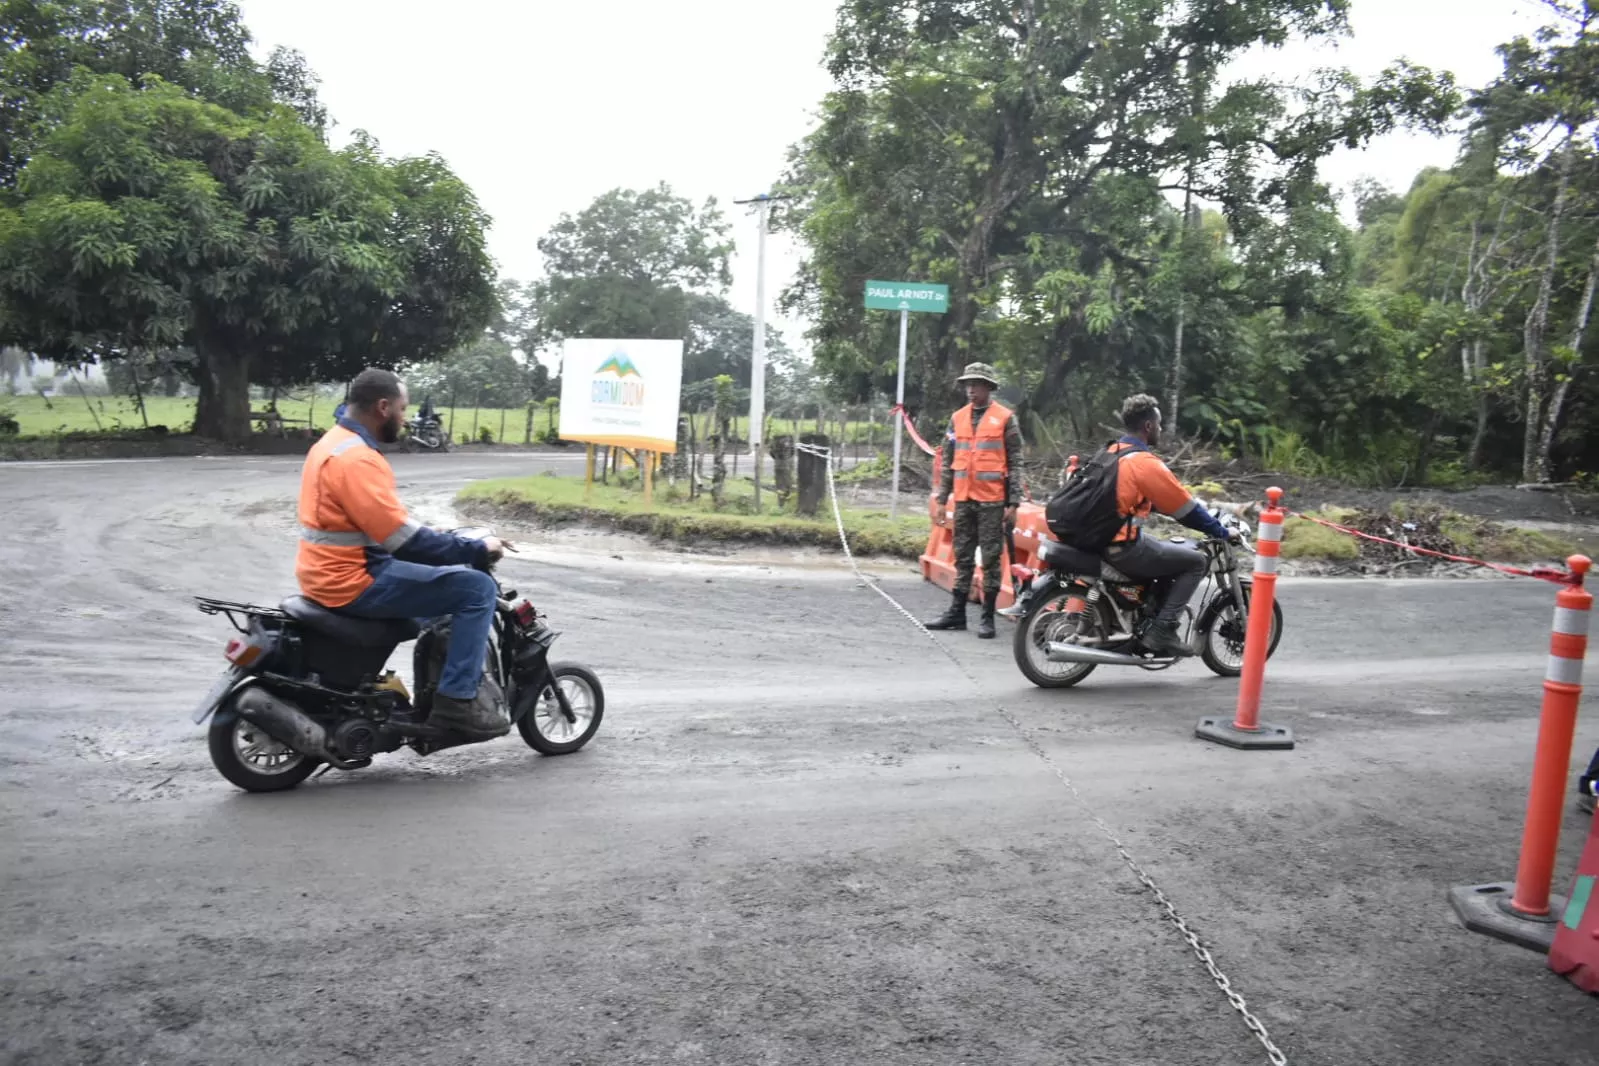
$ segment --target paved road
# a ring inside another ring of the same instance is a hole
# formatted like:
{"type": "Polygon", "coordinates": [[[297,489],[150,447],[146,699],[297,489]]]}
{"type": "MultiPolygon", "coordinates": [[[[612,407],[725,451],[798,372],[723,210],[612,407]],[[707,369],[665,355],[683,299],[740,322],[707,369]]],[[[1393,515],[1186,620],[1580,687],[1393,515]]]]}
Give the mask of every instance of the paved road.
{"type": "MultiPolygon", "coordinates": [[[[1270,713],[1300,732],[1296,752],[1244,755],[1193,740],[1194,720],[1227,709],[1236,687],[1196,665],[1149,676],[1103,671],[1071,693],[1042,693],[1023,684],[1003,643],[953,642],[989,692],[982,698],[878,597],[835,572],[542,554],[507,568],[566,631],[558,650],[601,671],[611,700],[602,735],[580,756],[541,760],[512,739],[324,778],[285,796],[245,797],[215,777],[185,712],[215,674],[225,627],[188,606],[192,592],[269,599],[291,586],[292,459],[0,466],[0,840],[1,1062],[20,1064],[634,1063],[1251,1064],[1266,1058],[1076,802],[988,705],[1001,700],[1035,735],[1171,895],[1296,1064],[1599,1064],[1599,1010],[1529,953],[1460,931],[1443,900],[1448,886],[1512,873],[1552,589],[1532,582],[1289,582],[1287,634],[1267,687],[1270,713]]],[[[467,478],[534,469],[545,457],[400,456],[401,491],[433,508],[467,478]]],[[[943,598],[901,573],[885,585],[919,611],[943,598]]],[[[1571,815],[1560,878],[1568,877],[1586,818],[1571,815]]],[[[1579,746],[1599,743],[1591,715],[1579,746]]]]}

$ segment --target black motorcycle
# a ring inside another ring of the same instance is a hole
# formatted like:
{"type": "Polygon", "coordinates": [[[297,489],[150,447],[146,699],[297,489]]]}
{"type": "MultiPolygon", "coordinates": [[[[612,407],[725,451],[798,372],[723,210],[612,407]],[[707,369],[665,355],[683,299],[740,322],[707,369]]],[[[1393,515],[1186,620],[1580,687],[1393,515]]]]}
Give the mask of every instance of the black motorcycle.
{"type": "Polygon", "coordinates": [[[414,417],[406,422],[405,446],[411,451],[433,451],[448,452],[450,447],[449,439],[441,420],[435,415],[414,417]]]}
{"type": "MultiPolygon", "coordinates": [[[[1161,671],[1181,661],[1181,657],[1157,655],[1142,647],[1140,637],[1152,622],[1159,591],[1155,582],[1132,579],[1097,554],[1085,552],[1052,539],[1040,542],[1039,556],[1044,568],[1027,582],[1015,605],[1001,613],[1020,619],[1013,641],[1013,656],[1024,677],[1041,688],[1063,688],[1078,684],[1098,666],[1129,666],[1161,671]]],[[[1241,673],[1252,583],[1232,542],[1209,539],[1198,544],[1206,559],[1206,578],[1197,615],[1186,606],[1183,639],[1211,671],[1221,676],[1236,677],[1241,673]]],[[[1216,516],[1246,550],[1250,547],[1248,525],[1237,515],[1225,511],[1216,516]]],[[[1275,651],[1283,631],[1282,607],[1274,600],[1267,657],[1275,651]]]]}
{"type": "MultiPolygon", "coordinates": [[[[370,620],[331,610],[294,595],[275,608],[196,596],[199,611],[226,616],[239,633],[224,648],[230,665],[200,703],[193,717],[197,725],[213,715],[207,740],[213,764],[226,779],[248,792],[293,789],[320,767],[353,770],[370,765],[374,756],[408,746],[420,755],[479,741],[427,724],[448,637],[448,619],[436,620],[423,628],[408,620],[370,620]],[[415,699],[386,663],[399,644],[414,639],[415,699]]],[[[549,662],[549,650],[559,635],[525,598],[501,586],[487,654],[487,671],[504,692],[510,717],[527,745],[544,755],[562,755],[581,749],[597,731],[604,713],[604,692],[598,677],[584,666],[549,662]]],[[[461,534],[481,539],[485,530],[462,530],[461,534]]]]}

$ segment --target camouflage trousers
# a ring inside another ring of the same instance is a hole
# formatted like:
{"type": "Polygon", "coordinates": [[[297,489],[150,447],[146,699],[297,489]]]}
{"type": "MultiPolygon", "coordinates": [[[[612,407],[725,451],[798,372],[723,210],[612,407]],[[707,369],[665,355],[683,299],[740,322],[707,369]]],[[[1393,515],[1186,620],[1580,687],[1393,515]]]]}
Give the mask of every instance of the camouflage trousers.
{"type": "Polygon", "coordinates": [[[1005,539],[1005,507],[1003,503],[984,503],[972,501],[956,502],[954,514],[953,551],[956,573],[955,589],[970,589],[976,565],[976,552],[981,549],[984,571],[983,587],[985,595],[997,594],[1002,583],[1002,561],[1005,539]]]}

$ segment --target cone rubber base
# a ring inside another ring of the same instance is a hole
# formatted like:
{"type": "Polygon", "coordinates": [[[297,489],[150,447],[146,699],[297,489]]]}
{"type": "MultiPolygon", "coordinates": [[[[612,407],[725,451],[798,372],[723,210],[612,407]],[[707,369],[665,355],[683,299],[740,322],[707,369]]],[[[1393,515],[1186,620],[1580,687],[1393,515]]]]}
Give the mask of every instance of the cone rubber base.
{"type": "Polygon", "coordinates": [[[1291,750],[1296,746],[1291,728],[1260,722],[1256,730],[1250,731],[1234,729],[1231,719],[1219,717],[1207,717],[1200,720],[1195,733],[1197,737],[1237,749],[1254,750],[1291,750]]]}
{"type": "Polygon", "coordinates": [[[1509,905],[1514,889],[1512,883],[1492,883],[1477,885],[1458,886],[1449,890],[1450,904],[1466,929],[1545,954],[1550,950],[1555,936],[1559,915],[1565,912],[1568,900],[1555,894],[1550,896],[1550,915],[1540,918],[1526,917],[1510,910],[1509,905]]]}

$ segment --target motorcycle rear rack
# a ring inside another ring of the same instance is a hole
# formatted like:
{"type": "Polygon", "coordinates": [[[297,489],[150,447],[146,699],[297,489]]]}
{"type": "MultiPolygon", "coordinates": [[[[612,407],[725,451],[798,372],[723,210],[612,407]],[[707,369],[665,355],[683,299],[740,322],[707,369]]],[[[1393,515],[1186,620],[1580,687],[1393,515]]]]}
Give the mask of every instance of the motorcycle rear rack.
{"type": "Polygon", "coordinates": [[[278,622],[287,622],[291,617],[278,608],[205,597],[194,597],[198,610],[207,615],[223,614],[240,633],[248,633],[248,625],[240,621],[236,615],[260,618],[278,622]]]}

